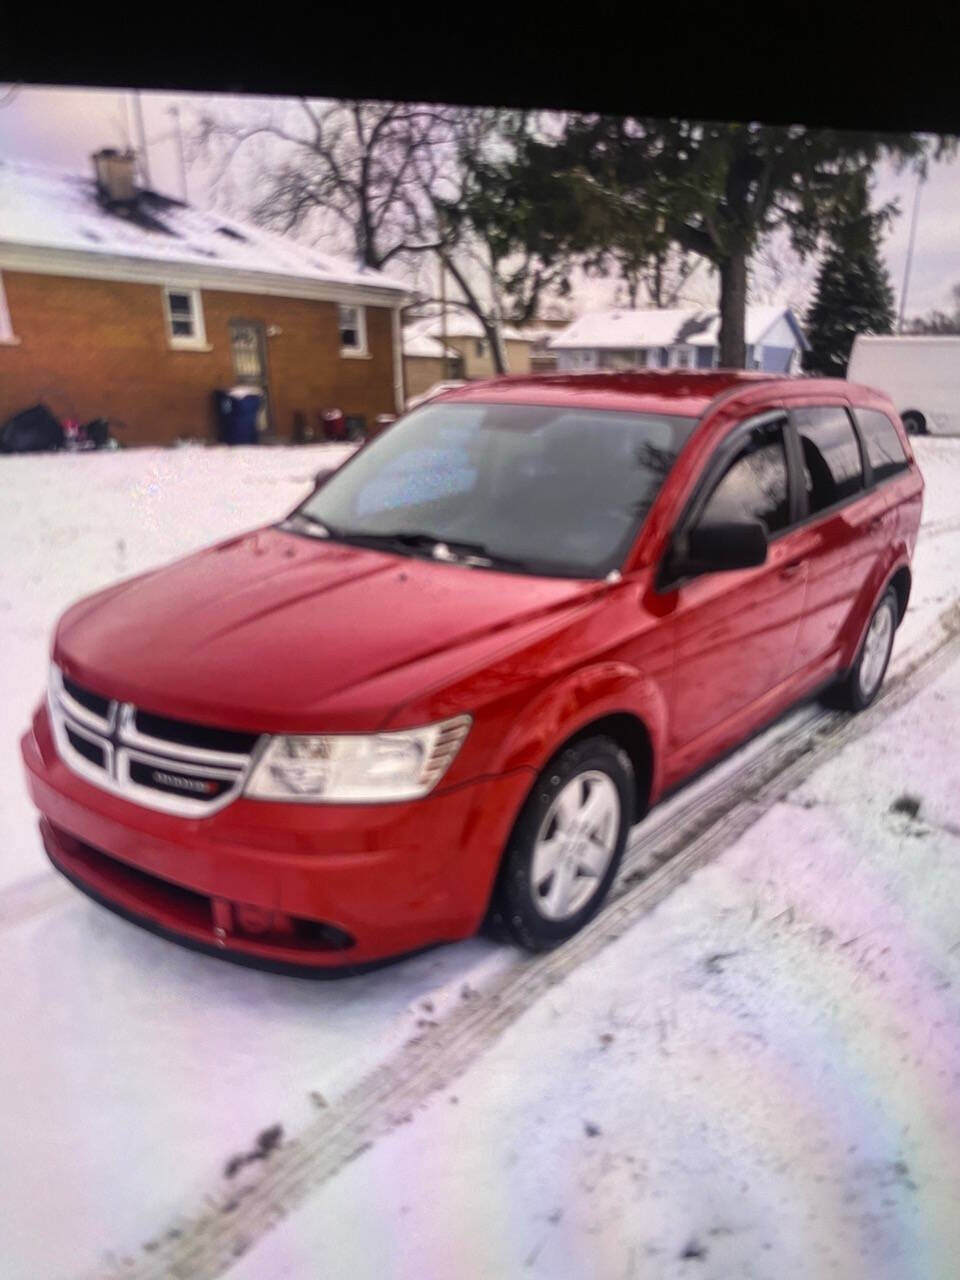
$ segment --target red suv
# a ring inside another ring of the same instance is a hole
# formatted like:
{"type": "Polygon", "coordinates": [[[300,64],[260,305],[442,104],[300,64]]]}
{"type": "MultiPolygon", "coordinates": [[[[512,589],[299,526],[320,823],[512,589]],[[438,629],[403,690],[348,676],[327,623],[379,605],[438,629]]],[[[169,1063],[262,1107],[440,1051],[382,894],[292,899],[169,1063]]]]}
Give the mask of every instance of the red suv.
{"type": "Polygon", "coordinates": [[[284,969],[348,970],[432,943],[470,936],[486,918],[531,950],[562,942],[595,914],[614,879],[630,828],[666,790],[802,698],[827,688],[855,711],[876,696],[908,598],[924,485],[890,400],[846,382],[683,372],[536,377],[469,385],[415,411],[332,473],[290,517],[100,592],[69,608],[55,631],[49,693],[21,746],[50,861],[88,894],[151,929],[203,949],[284,969]]]}

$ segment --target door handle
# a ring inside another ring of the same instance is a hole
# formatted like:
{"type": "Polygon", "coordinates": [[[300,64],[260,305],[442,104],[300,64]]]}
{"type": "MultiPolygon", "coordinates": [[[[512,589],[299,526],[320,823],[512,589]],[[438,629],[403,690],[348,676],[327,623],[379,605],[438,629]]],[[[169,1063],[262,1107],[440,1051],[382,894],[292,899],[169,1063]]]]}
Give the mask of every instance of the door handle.
{"type": "Polygon", "coordinates": [[[787,564],[780,569],[780,577],[783,579],[790,579],[796,576],[802,568],[803,563],[800,559],[787,564]]]}

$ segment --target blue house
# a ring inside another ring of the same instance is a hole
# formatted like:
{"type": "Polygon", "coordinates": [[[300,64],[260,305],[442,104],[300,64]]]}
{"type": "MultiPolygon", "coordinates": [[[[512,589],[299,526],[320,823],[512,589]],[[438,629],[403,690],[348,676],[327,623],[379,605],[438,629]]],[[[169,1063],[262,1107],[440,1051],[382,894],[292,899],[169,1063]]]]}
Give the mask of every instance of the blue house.
{"type": "MultiPolygon", "coordinates": [[[[718,366],[719,311],[697,308],[631,310],[617,309],[587,313],[555,336],[548,345],[556,355],[558,371],[573,371],[663,368],[711,369],[718,366]]],[[[794,312],[782,307],[751,306],[746,313],[747,368],[775,372],[799,372],[802,353],[810,347],[794,312]]]]}

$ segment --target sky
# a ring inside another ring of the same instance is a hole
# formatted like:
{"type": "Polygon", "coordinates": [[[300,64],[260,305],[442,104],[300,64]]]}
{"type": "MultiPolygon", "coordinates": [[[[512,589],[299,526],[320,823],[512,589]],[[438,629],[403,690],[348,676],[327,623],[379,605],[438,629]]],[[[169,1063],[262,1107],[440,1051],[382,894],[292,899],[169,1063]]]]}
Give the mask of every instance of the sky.
{"type": "MultiPolygon", "coordinates": [[[[137,139],[133,94],[120,90],[67,89],[26,86],[14,89],[0,85],[0,155],[82,172],[91,172],[90,153],[104,145],[121,146],[137,139]]],[[[927,182],[921,188],[917,215],[915,247],[907,298],[907,316],[950,307],[952,286],[960,281],[960,156],[932,166],[927,182]]],[[[232,109],[240,100],[222,95],[140,94],[152,186],[180,198],[184,194],[172,108],[178,108],[185,124],[200,107],[232,109]]],[[[889,165],[878,169],[875,194],[878,203],[897,198],[901,211],[885,238],[884,253],[899,307],[917,179],[911,171],[896,173],[889,165]]],[[[614,302],[614,286],[610,282],[578,280],[576,300],[581,308],[608,305],[614,302]]],[[[187,197],[201,206],[210,200],[206,173],[196,163],[187,170],[187,197]]],[[[691,301],[708,302],[715,287],[707,272],[701,270],[691,287],[691,301]]]]}

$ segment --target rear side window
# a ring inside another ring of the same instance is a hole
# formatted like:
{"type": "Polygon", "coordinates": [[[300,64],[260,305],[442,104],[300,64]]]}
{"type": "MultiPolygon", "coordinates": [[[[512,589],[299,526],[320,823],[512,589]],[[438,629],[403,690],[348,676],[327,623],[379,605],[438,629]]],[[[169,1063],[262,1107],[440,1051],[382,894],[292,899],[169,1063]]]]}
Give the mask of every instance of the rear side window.
{"type": "Polygon", "coordinates": [[[892,422],[882,411],[857,408],[855,413],[871,468],[874,481],[881,481],[906,469],[908,462],[899,436],[892,422]]]}
{"type": "Polygon", "coordinates": [[[790,515],[788,474],[782,423],[771,423],[752,428],[743,450],[730,465],[708,500],[700,518],[702,524],[753,521],[761,521],[770,535],[787,527],[790,515]]]}
{"type": "Polygon", "coordinates": [[[799,436],[803,456],[804,476],[810,514],[822,511],[854,496],[863,489],[863,473],[859,443],[849,416],[842,406],[826,407],[804,407],[794,410],[793,415],[799,436]]]}

